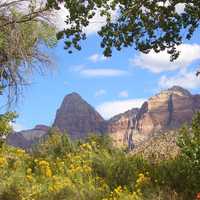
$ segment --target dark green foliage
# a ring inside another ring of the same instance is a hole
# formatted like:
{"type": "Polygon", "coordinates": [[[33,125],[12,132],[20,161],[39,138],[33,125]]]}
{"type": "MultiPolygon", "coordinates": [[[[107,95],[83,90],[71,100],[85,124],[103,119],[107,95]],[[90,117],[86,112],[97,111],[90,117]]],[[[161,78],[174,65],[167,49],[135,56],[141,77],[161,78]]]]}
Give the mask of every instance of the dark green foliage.
{"type": "Polygon", "coordinates": [[[98,33],[102,39],[101,46],[104,50],[104,56],[112,56],[113,48],[120,50],[124,47],[134,46],[137,49],[144,53],[148,53],[151,49],[157,52],[162,51],[166,49],[171,56],[171,61],[177,58],[180,52],[177,51],[177,46],[181,44],[185,39],[190,40],[199,26],[200,16],[200,6],[199,1],[175,0],[168,1],[164,0],[149,0],[143,1],[139,0],[129,1],[113,0],[115,1],[98,0],[82,1],[78,0],[49,0],[48,2],[49,6],[58,9],[60,2],[64,2],[67,9],[68,9],[69,13],[66,17],[66,25],[71,24],[71,28],[67,28],[57,35],[59,40],[65,36],[66,42],[65,49],[71,49],[71,47],[80,50],[80,41],[87,39],[83,29],[88,26],[90,21],[94,16],[97,11],[106,18],[106,24],[102,26],[101,30],[98,33]],[[184,12],[182,13],[177,12],[176,7],[181,4],[185,4],[184,12]],[[117,10],[117,19],[112,20],[112,12],[117,10]]]}
{"type": "Polygon", "coordinates": [[[94,155],[92,161],[93,168],[96,175],[103,178],[112,189],[115,188],[120,185],[124,187],[125,186],[129,188],[129,189],[133,189],[136,180],[139,173],[143,173],[147,171],[149,167],[147,162],[143,159],[141,157],[137,157],[128,155],[120,150],[115,152],[110,153],[110,154],[104,149],[99,152],[99,154],[94,155]]]}
{"type": "Polygon", "coordinates": [[[20,193],[16,185],[12,184],[14,185],[9,186],[1,195],[0,193],[0,200],[21,200],[20,193]]]}
{"type": "Polygon", "coordinates": [[[191,191],[188,191],[194,194],[199,191],[200,185],[200,113],[197,113],[192,122],[192,124],[191,128],[186,126],[181,130],[180,131],[181,136],[180,137],[178,141],[178,144],[181,150],[181,158],[183,159],[186,166],[185,169],[185,178],[188,180],[184,183],[189,183],[187,189],[186,187],[186,191],[189,190],[191,191]]]}

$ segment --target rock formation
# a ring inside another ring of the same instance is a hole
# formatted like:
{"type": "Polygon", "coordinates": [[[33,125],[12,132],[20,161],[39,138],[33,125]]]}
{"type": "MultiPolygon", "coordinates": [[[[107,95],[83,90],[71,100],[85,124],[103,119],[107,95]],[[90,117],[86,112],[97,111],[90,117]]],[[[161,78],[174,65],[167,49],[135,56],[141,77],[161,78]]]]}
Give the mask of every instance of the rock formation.
{"type": "Polygon", "coordinates": [[[55,120],[53,126],[56,127],[63,132],[67,132],[72,138],[81,138],[85,137],[88,133],[103,133],[104,131],[104,120],[97,111],[84,100],[83,100],[79,94],[75,93],[71,93],[65,97],[62,103],[60,108],[57,111],[55,120]]]}
{"type": "Polygon", "coordinates": [[[197,112],[200,108],[200,95],[191,95],[190,92],[178,86],[175,86],[167,90],[165,90],[158,94],[152,97],[146,102],[143,105],[138,114],[137,119],[137,126],[136,128],[140,134],[149,134],[158,131],[162,130],[178,128],[185,123],[190,123],[195,112],[197,112]]]}
{"type": "Polygon", "coordinates": [[[138,108],[134,108],[124,113],[117,115],[110,119],[107,123],[107,127],[106,131],[113,139],[113,140],[117,146],[119,146],[128,145],[131,149],[133,144],[132,138],[132,135],[135,128],[135,123],[136,117],[139,111],[139,109],[138,108]]]}
{"type": "Polygon", "coordinates": [[[32,145],[36,143],[43,137],[48,133],[49,127],[44,125],[36,125],[35,128],[14,133],[9,135],[7,139],[7,143],[13,146],[18,147],[25,149],[29,149],[32,145]]]}
{"type": "MultiPolygon", "coordinates": [[[[90,133],[110,134],[110,135],[117,146],[122,146],[126,145],[131,150],[134,146],[146,141],[151,137],[165,131],[178,128],[185,123],[190,123],[195,112],[200,111],[200,95],[193,95],[188,91],[178,86],[175,86],[167,90],[162,91],[145,102],[140,109],[136,108],[115,116],[106,122],[95,109],[84,100],[76,93],[71,93],[65,97],[60,107],[57,111],[55,120],[52,127],[57,127],[61,132],[66,132],[74,139],[79,138],[83,138],[90,133]]],[[[34,129],[13,134],[8,138],[8,142],[16,146],[27,148],[41,137],[48,132],[48,127],[41,125],[37,125],[34,129]]]]}
{"type": "Polygon", "coordinates": [[[165,131],[178,128],[185,123],[190,123],[194,114],[200,109],[200,95],[193,95],[188,91],[178,86],[175,86],[167,90],[162,91],[158,94],[152,97],[142,105],[141,109],[133,109],[121,114],[114,117],[107,122],[107,133],[109,133],[113,139],[117,146],[127,145],[131,150],[133,146],[142,143],[147,140],[151,137],[155,135],[159,135],[159,133],[165,131]]]}

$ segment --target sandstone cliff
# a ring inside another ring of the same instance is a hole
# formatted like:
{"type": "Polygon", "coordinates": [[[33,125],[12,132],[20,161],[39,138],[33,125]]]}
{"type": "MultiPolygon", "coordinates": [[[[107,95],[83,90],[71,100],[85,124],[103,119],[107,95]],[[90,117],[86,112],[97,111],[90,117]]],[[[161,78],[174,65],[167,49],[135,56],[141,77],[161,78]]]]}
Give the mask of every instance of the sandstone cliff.
{"type": "Polygon", "coordinates": [[[146,102],[144,104],[140,110],[137,119],[136,129],[142,134],[149,134],[157,131],[169,129],[178,128],[185,123],[190,123],[195,112],[197,112],[200,108],[200,95],[192,95],[189,91],[177,86],[171,88],[163,91],[156,95],[152,97],[146,102]]]}
{"type": "Polygon", "coordinates": [[[107,122],[107,127],[106,132],[112,137],[114,142],[117,146],[120,146],[129,145],[131,149],[132,142],[132,133],[135,128],[135,124],[137,113],[138,115],[139,110],[138,108],[134,108],[121,114],[115,116],[108,121],[107,122]]]}
{"type": "MultiPolygon", "coordinates": [[[[103,119],[99,113],[76,93],[72,93],[66,96],[57,112],[53,126],[58,128],[63,132],[68,133],[73,139],[86,137],[89,133],[106,134],[110,134],[117,147],[118,146],[127,146],[131,149],[148,140],[153,136],[158,135],[163,132],[173,129],[177,129],[185,123],[190,123],[195,112],[200,111],[200,95],[193,95],[188,91],[178,86],[175,86],[167,90],[162,91],[158,94],[152,97],[143,104],[141,108],[134,108],[126,112],[113,117],[107,121],[103,119]]],[[[38,125],[34,129],[13,134],[8,138],[8,142],[16,146],[27,148],[36,142],[48,132],[48,127],[42,125],[38,125]]]]}
{"type": "Polygon", "coordinates": [[[104,131],[104,120],[97,111],[84,100],[83,100],[79,94],[75,93],[71,93],[65,97],[61,105],[61,107],[57,110],[56,117],[54,122],[53,127],[56,127],[63,132],[67,132],[71,137],[72,138],[81,138],[85,137],[88,133],[103,133],[104,131]]]}

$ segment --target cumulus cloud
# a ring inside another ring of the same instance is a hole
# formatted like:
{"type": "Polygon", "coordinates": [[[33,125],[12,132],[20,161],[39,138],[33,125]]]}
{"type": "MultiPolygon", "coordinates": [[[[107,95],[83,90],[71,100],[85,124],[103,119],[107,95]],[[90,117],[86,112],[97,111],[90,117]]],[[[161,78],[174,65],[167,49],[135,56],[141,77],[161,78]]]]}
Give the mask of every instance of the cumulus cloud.
{"type": "Polygon", "coordinates": [[[14,131],[18,132],[26,129],[22,124],[17,123],[13,123],[11,124],[12,126],[14,131]]]}
{"type": "Polygon", "coordinates": [[[122,98],[127,98],[129,95],[128,91],[124,90],[120,92],[119,92],[118,96],[122,98]]]}
{"type": "Polygon", "coordinates": [[[88,61],[89,60],[95,63],[101,61],[107,60],[108,59],[104,56],[96,53],[97,54],[94,54],[88,57],[88,61]]]}
{"type": "Polygon", "coordinates": [[[184,11],[185,7],[185,3],[179,3],[177,4],[176,4],[175,8],[177,13],[180,14],[182,14],[184,11]]]}
{"type": "MultiPolygon", "coordinates": [[[[88,26],[84,28],[84,32],[88,35],[94,34],[98,32],[101,28],[103,26],[106,24],[106,18],[101,16],[100,14],[100,10],[98,8],[95,15],[95,16],[91,19],[88,26]]],[[[61,4],[61,9],[55,12],[56,16],[55,21],[56,27],[60,30],[61,30],[67,27],[66,22],[65,24],[66,17],[69,13],[67,9],[64,6],[64,4],[61,4]]],[[[117,8],[116,10],[111,12],[111,17],[113,21],[116,19],[117,15],[117,8]]],[[[69,28],[69,25],[68,26],[69,28]]]]}
{"type": "Polygon", "coordinates": [[[141,107],[145,100],[143,99],[127,99],[129,100],[113,101],[105,102],[97,106],[96,109],[105,119],[108,119],[114,116],[115,115],[122,113],[128,110],[133,108],[137,108],[141,107]]]}
{"type": "Polygon", "coordinates": [[[106,90],[102,89],[101,89],[97,91],[96,91],[94,96],[97,97],[102,96],[106,94],[106,90]]]}
{"type": "Polygon", "coordinates": [[[165,51],[158,53],[156,53],[152,51],[148,54],[138,53],[140,54],[134,57],[136,58],[130,59],[130,63],[135,66],[137,66],[144,69],[147,69],[154,73],[160,73],[166,71],[173,71],[179,69],[184,69],[195,61],[200,59],[200,45],[196,44],[182,44],[177,48],[181,53],[177,60],[173,61],[175,62],[170,62],[170,55],[165,51]]]}
{"type": "Polygon", "coordinates": [[[167,88],[171,87],[175,85],[178,85],[188,89],[195,89],[200,87],[200,79],[196,77],[195,72],[189,72],[186,71],[178,73],[178,75],[170,77],[166,76],[162,76],[159,81],[159,87],[162,88],[167,88]]]}

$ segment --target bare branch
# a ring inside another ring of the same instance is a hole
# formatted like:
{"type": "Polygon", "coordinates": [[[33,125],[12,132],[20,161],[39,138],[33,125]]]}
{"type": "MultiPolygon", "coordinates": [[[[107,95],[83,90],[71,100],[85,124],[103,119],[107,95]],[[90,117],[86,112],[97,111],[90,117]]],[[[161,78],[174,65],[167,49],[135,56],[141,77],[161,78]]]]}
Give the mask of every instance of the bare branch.
{"type": "Polygon", "coordinates": [[[0,8],[4,7],[9,8],[7,7],[13,6],[22,2],[28,2],[28,0],[17,0],[10,2],[1,4],[0,7],[0,8]]]}

